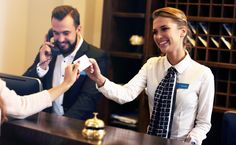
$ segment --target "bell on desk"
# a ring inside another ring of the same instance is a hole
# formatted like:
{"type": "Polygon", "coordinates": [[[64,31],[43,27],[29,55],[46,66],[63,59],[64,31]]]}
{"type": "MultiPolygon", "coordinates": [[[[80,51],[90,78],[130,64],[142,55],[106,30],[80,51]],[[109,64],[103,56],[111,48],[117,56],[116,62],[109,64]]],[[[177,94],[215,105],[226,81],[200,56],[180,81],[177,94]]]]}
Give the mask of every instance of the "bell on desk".
{"type": "Polygon", "coordinates": [[[105,135],[105,125],[103,121],[97,118],[97,114],[99,113],[92,113],[94,114],[94,118],[89,119],[85,121],[85,126],[83,130],[82,129],[82,134],[86,139],[97,140],[102,140],[105,135]]]}

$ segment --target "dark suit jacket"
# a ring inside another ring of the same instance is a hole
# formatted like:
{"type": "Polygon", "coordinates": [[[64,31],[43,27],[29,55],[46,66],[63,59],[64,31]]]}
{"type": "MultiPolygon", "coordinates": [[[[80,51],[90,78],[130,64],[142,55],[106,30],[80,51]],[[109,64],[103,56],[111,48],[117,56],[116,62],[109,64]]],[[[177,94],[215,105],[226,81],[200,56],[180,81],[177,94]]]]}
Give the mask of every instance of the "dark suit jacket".
{"type": "MultiPolygon", "coordinates": [[[[64,111],[66,116],[73,118],[80,119],[84,120],[93,116],[92,112],[96,111],[96,105],[101,95],[97,90],[95,84],[95,82],[90,79],[85,73],[82,73],[79,78],[74,84],[64,95],[63,105],[64,111]]],[[[95,58],[101,70],[102,74],[106,75],[107,73],[107,55],[100,49],[96,48],[85,41],[84,40],[79,50],[76,54],[74,60],[75,60],[84,54],[85,54],[90,58],[95,58]]],[[[34,77],[38,78],[42,81],[43,87],[45,89],[50,89],[52,86],[53,71],[55,66],[56,58],[57,57],[53,57],[49,65],[49,70],[46,75],[42,78],[39,78],[37,72],[36,71],[37,64],[39,63],[39,54],[38,54],[33,64],[28,69],[24,74],[24,76],[34,77]]],[[[47,112],[51,112],[52,108],[53,107],[46,109],[47,112]]]]}

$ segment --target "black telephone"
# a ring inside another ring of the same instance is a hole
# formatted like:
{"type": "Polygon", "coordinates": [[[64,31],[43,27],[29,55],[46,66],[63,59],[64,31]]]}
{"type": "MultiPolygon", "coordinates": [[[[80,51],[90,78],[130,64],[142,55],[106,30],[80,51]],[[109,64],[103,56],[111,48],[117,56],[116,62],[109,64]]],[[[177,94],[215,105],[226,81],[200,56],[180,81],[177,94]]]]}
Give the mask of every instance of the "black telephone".
{"type": "MultiPolygon", "coordinates": [[[[56,47],[55,44],[54,44],[54,47],[52,47],[50,46],[51,49],[51,54],[52,56],[56,56],[60,54],[60,51],[59,48],[56,47]]],[[[47,34],[47,40],[48,42],[51,42],[51,39],[53,37],[53,30],[51,29],[49,29],[47,34]]],[[[54,43],[54,42],[53,42],[54,43]]]]}

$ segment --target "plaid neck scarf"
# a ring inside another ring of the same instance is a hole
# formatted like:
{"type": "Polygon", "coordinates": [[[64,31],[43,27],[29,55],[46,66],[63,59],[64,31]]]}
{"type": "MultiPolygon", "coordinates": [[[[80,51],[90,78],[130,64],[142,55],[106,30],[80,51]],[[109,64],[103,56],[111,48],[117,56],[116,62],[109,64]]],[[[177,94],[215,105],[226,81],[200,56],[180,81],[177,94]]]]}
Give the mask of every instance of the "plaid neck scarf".
{"type": "Polygon", "coordinates": [[[176,97],[175,95],[176,91],[175,92],[176,78],[177,71],[174,67],[170,67],[166,76],[162,80],[158,86],[155,92],[154,100],[154,104],[151,118],[148,129],[148,134],[162,137],[167,138],[171,137],[170,136],[172,122],[173,116],[174,108],[176,97]]]}

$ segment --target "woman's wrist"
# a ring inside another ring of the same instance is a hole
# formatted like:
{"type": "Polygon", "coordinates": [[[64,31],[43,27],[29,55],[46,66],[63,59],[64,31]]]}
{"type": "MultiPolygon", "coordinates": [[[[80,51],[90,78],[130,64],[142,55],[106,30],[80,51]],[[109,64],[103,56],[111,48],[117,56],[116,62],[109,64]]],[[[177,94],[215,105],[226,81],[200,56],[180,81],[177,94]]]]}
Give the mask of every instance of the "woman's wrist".
{"type": "Polygon", "coordinates": [[[71,84],[67,82],[64,81],[61,85],[62,85],[62,87],[66,92],[71,86],[71,84]]]}
{"type": "Polygon", "coordinates": [[[98,78],[96,82],[96,83],[99,88],[104,86],[105,82],[106,82],[106,78],[103,76],[102,76],[98,78]]]}
{"type": "Polygon", "coordinates": [[[185,139],[185,142],[187,142],[191,144],[192,145],[197,145],[198,143],[196,139],[189,136],[185,139]]]}

